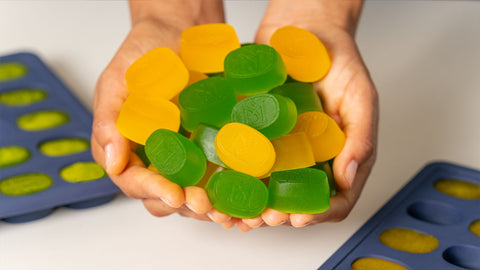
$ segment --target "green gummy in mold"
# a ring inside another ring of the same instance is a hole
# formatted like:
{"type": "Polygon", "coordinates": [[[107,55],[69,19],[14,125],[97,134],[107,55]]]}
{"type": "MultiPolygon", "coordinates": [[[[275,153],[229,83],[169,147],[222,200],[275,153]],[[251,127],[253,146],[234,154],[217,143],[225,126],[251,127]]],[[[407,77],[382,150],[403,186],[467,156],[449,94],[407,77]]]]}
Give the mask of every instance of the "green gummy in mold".
{"type": "Polygon", "coordinates": [[[196,185],[201,179],[205,173],[206,169],[206,159],[202,150],[191,141],[182,135],[172,131],[164,129],[158,129],[151,134],[147,140],[145,146],[145,153],[152,164],[164,177],[177,184],[183,187],[196,185]]]}
{"type": "Polygon", "coordinates": [[[14,145],[12,146],[8,146],[0,147],[0,168],[2,168],[16,165],[22,163],[26,161],[30,158],[30,153],[26,148],[19,146],[14,145]]]}
{"type": "Polygon", "coordinates": [[[194,142],[204,153],[208,161],[209,161],[223,167],[227,166],[221,161],[216,152],[214,144],[215,138],[218,132],[218,129],[208,126],[200,124],[191,135],[190,140],[194,142]]]}
{"type": "Polygon", "coordinates": [[[31,194],[35,193],[40,192],[49,188],[54,183],[51,177],[47,175],[39,173],[32,173],[30,174],[16,175],[0,181],[0,193],[11,196],[19,196],[31,194]]]}
{"type": "Polygon", "coordinates": [[[320,98],[318,94],[311,83],[292,82],[286,83],[271,90],[269,93],[282,95],[291,99],[295,104],[297,109],[297,113],[299,114],[310,111],[323,111],[323,110],[320,98]]]}
{"type": "Polygon", "coordinates": [[[17,125],[22,129],[30,131],[35,131],[47,129],[56,127],[64,124],[69,121],[69,117],[66,113],[59,111],[50,111],[41,111],[25,114],[21,116],[17,120],[17,125]]]}
{"type": "Polygon", "coordinates": [[[244,46],[231,52],[226,56],[224,64],[225,76],[231,82],[237,94],[244,95],[251,95],[265,93],[277,86],[282,85],[285,81],[287,77],[286,67],[280,55],[271,46],[260,44],[251,44],[253,45],[244,46]]]}
{"type": "Polygon", "coordinates": [[[47,95],[47,93],[41,90],[37,89],[18,89],[11,91],[5,92],[0,94],[0,102],[6,105],[11,106],[22,106],[29,105],[33,103],[38,102],[44,99],[47,95]]]}
{"type": "Polygon", "coordinates": [[[281,137],[287,134],[292,130],[296,123],[297,117],[297,111],[294,103],[291,99],[275,94],[259,94],[253,96],[247,97],[236,104],[232,111],[231,121],[245,124],[254,128],[270,139],[281,137]]]}
{"type": "Polygon", "coordinates": [[[103,168],[98,164],[94,162],[77,162],[65,167],[60,171],[60,175],[65,181],[73,183],[91,181],[99,179],[105,176],[106,174],[103,168]]]}
{"type": "Polygon", "coordinates": [[[329,209],[330,205],[329,201],[330,193],[327,177],[325,172],[321,170],[310,168],[303,168],[301,169],[273,172],[271,175],[268,187],[269,193],[269,199],[268,206],[278,211],[287,213],[312,214],[321,213],[329,209]]]}
{"type": "Polygon", "coordinates": [[[192,133],[200,123],[219,128],[229,122],[232,110],[237,101],[236,95],[230,83],[225,79],[221,77],[210,77],[189,85],[180,93],[178,102],[181,115],[181,123],[184,129],[192,133]]]}
{"type": "Polygon", "coordinates": [[[269,196],[267,187],[262,181],[252,176],[232,170],[219,171],[210,177],[206,187],[207,194],[214,208],[218,211],[237,218],[253,218],[259,216],[265,209],[267,205],[269,196]]]}
{"type": "Polygon", "coordinates": [[[27,68],[22,64],[13,62],[10,62],[6,63],[0,63],[0,82],[2,81],[6,81],[16,79],[21,77],[25,75],[27,71],[27,68]]]}
{"type": "Polygon", "coordinates": [[[90,142],[87,140],[79,138],[62,138],[58,139],[55,139],[43,142],[38,147],[40,152],[48,156],[58,156],[69,155],[81,152],[86,150],[90,148],[90,142]]]}

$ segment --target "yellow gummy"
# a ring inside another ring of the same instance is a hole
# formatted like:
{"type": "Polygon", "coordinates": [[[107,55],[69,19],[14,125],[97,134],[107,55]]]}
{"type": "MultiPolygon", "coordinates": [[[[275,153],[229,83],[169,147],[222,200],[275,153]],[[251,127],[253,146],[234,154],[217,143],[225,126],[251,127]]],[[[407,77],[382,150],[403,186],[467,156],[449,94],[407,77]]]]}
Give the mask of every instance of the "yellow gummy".
{"type": "Polygon", "coordinates": [[[228,53],[240,47],[240,42],[233,27],[230,25],[222,23],[214,23],[208,24],[197,25],[186,29],[182,32],[180,48],[180,54],[186,66],[190,70],[206,73],[213,73],[222,72],[224,69],[224,59],[228,53]]]}
{"type": "Polygon", "coordinates": [[[460,180],[452,179],[441,179],[436,181],[434,185],[435,189],[445,194],[459,198],[463,199],[467,199],[471,200],[480,199],[480,186],[473,183],[460,180]]]}
{"type": "Polygon", "coordinates": [[[189,73],[179,56],[169,48],[163,47],[159,47],[148,52],[136,60],[128,69],[125,76],[129,92],[142,95],[149,98],[158,99],[171,99],[176,95],[186,86],[189,79],[189,73]]]}
{"type": "Polygon", "coordinates": [[[480,237],[480,220],[477,220],[473,222],[469,225],[469,230],[474,234],[479,237],[480,237]]]}
{"type": "Polygon", "coordinates": [[[379,239],[382,243],[391,248],[411,253],[417,253],[419,254],[428,253],[436,249],[439,245],[439,241],[433,236],[421,233],[410,229],[400,228],[392,228],[386,230],[380,234],[379,239]]]}
{"type": "Polygon", "coordinates": [[[64,168],[60,171],[60,175],[65,181],[73,183],[91,181],[99,179],[105,176],[106,174],[102,167],[98,164],[94,162],[78,162],[64,168]]]}
{"type": "Polygon", "coordinates": [[[177,132],[180,126],[180,111],[176,105],[172,102],[167,100],[157,100],[153,103],[135,95],[129,95],[125,101],[120,111],[116,124],[117,128],[122,135],[134,142],[144,145],[148,137],[156,130],[161,128],[171,130],[177,132]]]}
{"type": "Polygon", "coordinates": [[[200,72],[190,70],[189,73],[189,80],[187,84],[187,86],[188,86],[198,81],[208,78],[209,77],[205,74],[200,72]]]}
{"type": "Polygon", "coordinates": [[[315,161],[313,152],[309,143],[306,135],[302,132],[288,134],[282,137],[271,140],[273,146],[276,154],[276,160],[272,168],[267,176],[271,173],[277,171],[290,170],[302,168],[310,167],[315,165],[315,161]]]}
{"type": "Polygon", "coordinates": [[[352,269],[353,270],[408,270],[405,267],[395,263],[385,260],[378,258],[374,258],[364,257],[366,258],[361,258],[357,260],[351,265],[352,269]]]}
{"type": "Polygon", "coordinates": [[[298,115],[297,122],[291,133],[303,132],[306,134],[312,148],[316,162],[323,162],[331,159],[340,153],[345,143],[345,135],[334,120],[325,113],[317,111],[313,111],[311,112],[306,112],[298,115]]]}
{"type": "Polygon", "coordinates": [[[276,155],[272,143],[262,134],[253,128],[247,125],[239,123],[230,123],[225,125],[220,129],[215,138],[215,150],[220,159],[229,167],[234,170],[257,177],[265,175],[270,171],[275,161],[276,155]]]}
{"type": "Polygon", "coordinates": [[[331,65],[331,61],[327,51],[323,44],[313,33],[301,28],[293,26],[285,26],[275,31],[271,37],[270,44],[281,56],[286,66],[288,74],[294,79],[301,82],[313,82],[322,79],[328,72],[331,65]]]}

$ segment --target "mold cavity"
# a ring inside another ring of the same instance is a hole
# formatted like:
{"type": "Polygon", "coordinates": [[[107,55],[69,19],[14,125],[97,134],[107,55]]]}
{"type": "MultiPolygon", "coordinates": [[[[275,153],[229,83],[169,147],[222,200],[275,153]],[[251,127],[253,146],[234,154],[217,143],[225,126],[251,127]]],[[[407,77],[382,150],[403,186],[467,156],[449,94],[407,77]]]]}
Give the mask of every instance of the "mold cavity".
{"type": "Polygon", "coordinates": [[[416,231],[410,229],[400,228],[391,228],[386,230],[380,234],[379,239],[385,245],[394,249],[403,251],[411,253],[418,253],[422,254],[431,252],[437,248],[439,243],[437,239],[433,236],[426,234],[420,233],[416,231]]]}
{"type": "Polygon", "coordinates": [[[475,220],[477,221],[473,221],[469,226],[469,230],[474,234],[479,237],[480,237],[480,220],[475,220]]]}
{"type": "Polygon", "coordinates": [[[101,166],[94,162],[78,162],[63,168],[60,172],[60,175],[65,181],[73,183],[91,181],[99,179],[105,176],[106,174],[104,170],[101,166]]]}
{"type": "Polygon", "coordinates": [[[30,158],[30,153],[26,148],[19,146],[7,146],[3,147],[0,147],[0,168],[12,166],[22,163],[26,161],[30,158]]]}
{"type": "Polygon", "coordinates": [[[480,199],[480,186],[476,184],[469,182],[461,180],[451,179],[442,179],[435,182],[434,187],[437,190],[445,194],[459,198],[464,199],[469,199],[471,200],[480,199]]]}
{"type": "Polygon", "coordinates": [[[69,155],[81,152],[87,150],[90,146],[90,142],[87,140],[79,138],[59,138],[61,139],[56,139],[43,142],[39,145],[39,151],[48,156],[58,156],[69,155]]]}
{"type": "Polygon", "coordinates": [[[480,270],[480,247],[463,245],[453,246],[445,250],[443,254],[443,258],[451,264],[469,269],[473,269],[480,270]]]}
{"type": "Polygon", "coordinates": [[[9,63],[0,63],[0,82],[5,81],[16,79],[21,77],[25,75],[27,71],[27,68],[23,65],[19,63],[11,62],[7,62],[9,63]]]}
{"type": "Polygon", "coordinates": [[[454,207],[444,203],[433,201],[420,201],[414,203],[408,207],[407,211],[411,216],[420,220],[436,224],[445,225],[454,224],[460,222],[463,218],[462,212],[454,207]]]}
{"type": "Polygon", "coordinates": [[[29,113],[22,116],[17,119],[17,123],[19,127],[25,130],[30,131],[35,131],[47,129],[56,127],[65,124],[70,119],[66,113],[59,111],[38,111],[40,112],[29,113]]]}
{"type": "Polygon", "coordinates": [[[364,257],[366,258],[361,258],[354,261],[351,266],[352,270],[407,270],[407,268],[396,263],[386,260],[378,258],[364,257]]]}
{"type": "Polygon", "coordinates": [[[6,105],[11,106],[22,106],[29,105],[33,103],[38,102],[44,99],[48,95],[44,91],[37,89],[19,89],[11,91],[5,92],[0,94],[0,102],[6,105]]]}
{"type": "Polygon", "coordinates": [[[31,194],[39,192],[48,189],[54,183],[51,177],[45,174],[37,173],[28,174],[18,175],[5,179],[0,182],[0,193],[11,196],[19,196],[31,194]]]}

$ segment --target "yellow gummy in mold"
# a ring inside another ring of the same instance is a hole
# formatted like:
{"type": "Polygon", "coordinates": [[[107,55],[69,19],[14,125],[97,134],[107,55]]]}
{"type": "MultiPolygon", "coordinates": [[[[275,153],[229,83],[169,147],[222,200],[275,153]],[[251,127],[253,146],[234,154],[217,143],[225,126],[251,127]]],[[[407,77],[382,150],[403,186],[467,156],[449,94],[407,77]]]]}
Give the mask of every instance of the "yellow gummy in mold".
{"type": "Polygon", "coordinates": [[[469,230],[474,234],[479,237],[480,237],[480,220],[476,220],[472,222],[469,226],[469,230]]]}
{"type": "Polygon", "coordinates": [[[29,131],[35,131],[48,129],[56,127],[64,124],[69,121],[69,117],[66,113],[59,111],[50,111],[41,111],[30,113],[23,115],[17,119],[17,125],[22,129],[29,131]]]}
{"type": "Polygon", "coordinates": [[[31,173],[29,174],[17,175],[0,181],[0,193],[11,196],[21,196],[36,193],[48,189],[54,183],[51,177],[45,174],[37,173],[31,173]]]}
{"type": "Polygon", "coordinates": [[[361,258],[355,261],[351,266],[352,270],[407,270],[407,268],[405,267],[390,261],[378,258],[364,257],[366,258],[361,258]]]}
{"type": "Polygon", "coordinates": [[[303,132],[307,135],[315,157],[315,162],[323,162],[332,159],[341,152],[345,143],[345,136],[343,132],[332,118],[325,113],[317,111],[312,111],[303,113],[298,116],[296,124],[291,133],[303,132]]]}
{"type": "Polygon", "coordinates": [[[0,147],[0,168],[12,166],[22,163],[26,161],[30,158],[30,153],[26,148],[19,146],[18,146],[12,145],[14,146],[10,146],[0,147]]]}
{"type": "Polygon", "coordinates": [[[17,90],[5,92],[0,94],[0,102],[6,105],[11,106],[23,106],[38,102],[44,99],[47,95],[47,93],[41,90],[37,89],[17,89],[17,90]]]}
{"type": "Polygon", "coordinates": [[[11,80],[19,78],[25,75],[27,71],[27,68],[23,65],[19,63],[11,62],[7,63],[0,63],[0,82],[3,81],[11,80]]]}
{"type": "Polygon", "coordinates": [[[463,199],[467,199],[471,200],[480,199],[480,185],[475,184],[470,182],[454,179],[440,179],[434,183],[434,188],[440,192],[452,196],[463,199]]]}
{"type": "Polygon", "coordinates": [[[142,96],[148,99],[171,99],[176,95],[186,86],[189,79],[189,73],[179,56],[169,48],[163,47],[159,47],[148,52],[136,60],[128,69],[125,76],[128,88],[130,94],[134,93],[142,96]]]}
{"type": "Polygon", "coordinates": [[[214,144],[216,152],[222,162],[232,169],[255,177],[259,177],[267,174],[274,164],[276,156],[272,143],[262,134],[253,128],[247,125],[239,123],[230,123],[223,126],[216,135],[214,144]]]}
{"type": "Polygon", "coordinates": [[[379,239],[385,245],[394,249],[411,253],[420,253],[418,254],[428,253],[434,250],[439,246],[439,242],[434,236],[420,233],[411,229],[399,228],[391,228],[386,230],[380,234],[379,239]]]}
{"type": "Polygon", "coordinates": [[[276,171],[290,170],[309,167],[316,165],[314,157],[313,152],[306,136],[303,132],[296,133],[288,134],[282,137],[271,140],[273,146],[276,154],[276,160],[269,174],[276,171]]]}
{"type": "Polygon", "coordinates": [[[94,162],[78,162],[64,168],[60,171],[60,175],[65,181],[73,183],[91,181],[99,179],[105,176],[106,174],[103,168],[98,164],[94,162]]]}
{"type": "Polygon", "coordinates": [[[181,36],[180,55],[188,69],[204,73],[216,73],[224,71],[224,60],[228,53],[240,47],[240,43],[234,28],[230,25],[222,23],[212,23],[193,26],[184,30],[181,36]]]}
{"type": "Polygon", "coordinates": [[[61,139],[56,139],[43,142],[38,147],[40,152],[48,156],[59,156],[68,155],[80,152],[87,150],[90,146],[90,142],[87,140],[79,138],[59,138],[61,139]]]}
{"type": "Polygon", "coordinates": [[[301,82],[313,82],[322,79],[328,72],[331,65],[331,61],[327,51],[323,44],[313,33],[301,28],[293,26],[285,26],[275,31],[271,37],[270,44],[281,56],[286,66],[288,74],[294,79],[301,82]]]}
{"type": "Polygon", "coordinates": [[[180,126],[180,110],[173,102],[166,100],[157,100],[154,102],[150,102],[136,97],[136,95],[129,95],[125,101],[120,111],[116,124],[117,128],[122,135],[134,142],[144,145],[148,137],[156,130],[162,128],[177,132],[180,126]]]}

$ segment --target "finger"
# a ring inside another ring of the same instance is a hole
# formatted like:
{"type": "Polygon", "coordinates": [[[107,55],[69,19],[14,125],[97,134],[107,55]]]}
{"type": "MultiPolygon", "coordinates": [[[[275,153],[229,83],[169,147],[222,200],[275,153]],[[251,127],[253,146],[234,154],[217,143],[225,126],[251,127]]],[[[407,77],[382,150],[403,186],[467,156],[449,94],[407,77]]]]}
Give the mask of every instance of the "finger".
{"type": "Polygon", "coordinates": [[[195,186],[191,186],[187,187],[184,187],[184,191],[186,203],[185,204],[189,209],[198,214],[204,214],[211,210],[212,206],[210,201],[205,190],[203,188],[195,186]]]}
{"type": "Polygon", "coordinates": [[[252,228],[256,228],[259,227],[265,223],[260,215],[259,217],[247,219],[244,219],[242,220],[244,224],[245,224],[252,228]]]}
{"type": "Polygon", "coordinates": [[[247,232],[251,230],[253,228],[243,222],[241,219],[238,219],[236,222],[237,227],[238,227],[241,232],[247,232]]]}
{"type": "Polygon", "coordinates": [[[232,217],[225,214],[221,213],[214,209],[211,209],[208,213],[207,211],[207,216],[213,221],[217,223],[224,223],[231,220],[232,218],[232,217]]]}
{"type": "Polygon", "coordinates": [[[228,220],[222,223],[221,222],[222,227],[226,229],[230,229],[234,227],[237,221],[237,219],[233,218],[232,218],[228,220]]]}
{"type": "Polygon", "coordinates": [[[311,214],[290,214],[290,222],[293,227],[302,227],[306,226],[310,224],[314,221],[315,216],[311,214]]]}
{"type": "Polygon", "coordinates": [[[276,210],[269,208],[267,208],[261,215],[262,218],[265,223],[266,224],[270,226],[276,226],[281,224],[287,220],[289,219],[289,214],[280,212],[276,210]]]}
{"type": "Polygon", "coordinates": [[[154,216],[159,217],[164,217],[176,212],[178,210],[175,208],[173,208],[164,203],[163,201],[155,199],[145,199],[141,201],[144,203],[144,207],[148,210],[148,212],[154,216]]]}

